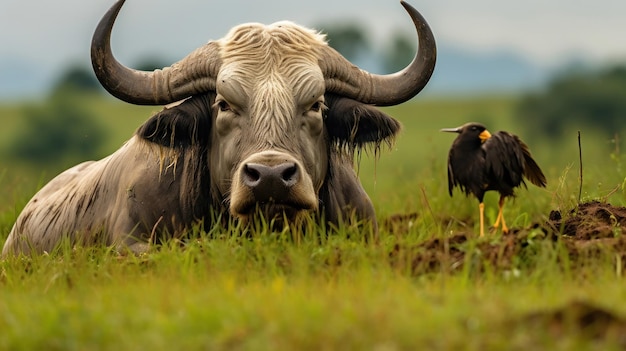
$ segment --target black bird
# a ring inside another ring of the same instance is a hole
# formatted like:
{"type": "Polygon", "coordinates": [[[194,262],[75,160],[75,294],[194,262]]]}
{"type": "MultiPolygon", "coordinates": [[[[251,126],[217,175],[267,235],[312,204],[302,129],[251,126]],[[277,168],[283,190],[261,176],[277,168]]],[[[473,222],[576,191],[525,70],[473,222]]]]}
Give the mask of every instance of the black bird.
{"type": "Polygon", "coordinates": [[[539,187],[546,187],[546,179],[541,169],[533,159],[527,145],[517,136],[502,130],[491,135],[484,125],[472,122],[456,128],[441,129],[442,132],[449,132],[460,133],[454,141],[449,152],[448,163],[448,177],[449,193],[452,197],[453,189],[456,185],[468,195],[473,194],[479,201],[480,223],[480,236],[484,236],[484,205],[483,200],[485,192],[492,190],[498,191],[500,195],[498,216],[494,224],[496,230],[501,224],[503,233],[509,232],[502,214],[505,198],[514,196],[514,189],[522,184],[526,187],[523,177],[539,187]]]}

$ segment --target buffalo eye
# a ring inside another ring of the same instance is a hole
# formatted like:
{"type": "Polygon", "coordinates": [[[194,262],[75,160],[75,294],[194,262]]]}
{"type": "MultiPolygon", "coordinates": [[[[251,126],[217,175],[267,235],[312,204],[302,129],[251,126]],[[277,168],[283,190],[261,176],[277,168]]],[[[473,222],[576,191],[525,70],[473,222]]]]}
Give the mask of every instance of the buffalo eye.
{"type": "Polygon", "coordinates": [[[231,111],[231,108],[229,104],[225,101],[223,100],[221,100],[217,102],[217,105],[220,111],[224,112],[227,111],[231,111]]]}
{"type": "Polygon", "coordinates": [[[323,102],[319,101],[313,103],[310,108],[309,110],[314,112],[318,112],[322,109],[324,105],[323,102]]]}

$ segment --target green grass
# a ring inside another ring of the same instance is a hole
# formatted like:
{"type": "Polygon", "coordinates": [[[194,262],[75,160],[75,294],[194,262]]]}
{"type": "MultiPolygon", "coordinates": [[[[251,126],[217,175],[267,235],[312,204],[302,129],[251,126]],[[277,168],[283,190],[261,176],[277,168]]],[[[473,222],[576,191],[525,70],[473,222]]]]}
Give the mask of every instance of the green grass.
{"type": "Polygon", "coordinates": [[[544,267],[522,271],[512,278],[499,272],[485,273],[469,270],[455,275],[443,273],[413,276],[386,263],[386,248],[337,238],[321,244],[307,238],[299,244],[266,235],[247,241],[228,236],[214,239],[203,239],[184,248],[171,245],[141,257],[120,257],[106,250],[69,249],[57,254],[26,259],[10,259],[2,262],[0,327],[3,331],[0,349],[105,349],[241,349],[264,350],[287,349],[315,350],[322,349],[455,349],[524,348],[567,349],[573,345],[580,346],[591,342],[573,333],[557,340],[515,320],[526,313],[562,306],[572,300],[587,300],[623,313],[623,282],[602,265],[581,267],[574,273],[562,272],[549,255],[536,262],[544,267]]]}
{"type": "MultiPolygon", "coordinates": [[[[551,209],[570,210],[578,198],[578,154],[575,134],[560,143],[534,138],[512,114],[515,101],[510,98],[484,98],[469,100],[422,100],[385,110],[402,121],[404,130],[391,150],[382,151],[379,158],[364,154],[359,165],[359,175],[376,207],[381,222],[392,214],[418,213],[409,230],[399,235],[383,230],[377,244],[349,227],[328,238],[314,234],[296,238],[261,232],[246,240],[234,230],[218,228],[187,243],[172,242],[141,256],[121,256],[107,249],[59,247],[58,252],[29,258],[11,258],[0,262],[0,349],[15,350],[151,349],[306,350],[400,350],[619,349],[618,338],[592,340],[572,327],[556,337],[550,331],[522,321],[530,313],[554,309],[582,299],[625,317],[623,277],[610,250],[586,260],[570,260],[559,242],[529,241],[524,252],[505,268],[495,266],[479,251],[479,243],[499,243],[502,238],[471,239],[460,248],[465,254],[460,269],[413,270],[411,253],[390,257],[395,247],[410,248],[434,238],[446,239],[451,233],[476,231],[477,201],[456,191],[453,199],[448,196],[446,169],[447,150],[455,136],[438,132],[440,128],[457,126],[468,121],[481,121],[493,131],[507,129],[526,139],[548,178],[548,188],[520,190],[518,198],[510,202],[506,209],[508,223],[521,228],[546,219],[551,209]]],[[[607,138],[583,129],[584,173],[583,199],[604,198],[615,204],[625,203],[623,156],[607,138]]],[[[51,175],[1,164],[0,238],[5,238],[22,205],[51,175]]],[[[117,148],[155,108],[140,108],[95,98],[83,103],[95,112],[110,131],[107,154],[117,148]]],[[[18,126],[20,106],[0,107],[10,129],[18,126]]],[[[496,195],[487,196],[489,223],[495,219],[496,195]]],[[[0,137],[8,135],[8,129],[2,129],[0,137]]]]}

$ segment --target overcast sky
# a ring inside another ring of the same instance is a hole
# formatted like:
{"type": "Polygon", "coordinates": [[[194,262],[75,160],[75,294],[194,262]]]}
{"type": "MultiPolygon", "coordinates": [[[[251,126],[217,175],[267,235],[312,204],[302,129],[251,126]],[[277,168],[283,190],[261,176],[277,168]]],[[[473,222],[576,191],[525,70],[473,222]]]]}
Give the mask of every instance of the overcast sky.
{"type": "MultiPolygon", "coordinates": [[[[409,0],[429,21],[439,45],[450,45],[479,52],[505,50],[519,54],[537,64],[555,65],[573,56],[597,62],[626,60],[626,0],[536,0],[514,1],[490,0],[409,0]]],[[[250,21],[268,23],[286,19],[309,26],[336,20],[357,20],[367,23],[373,37],[380,39],[393,30],[412,30],[410,20],[397,0],[324,0],[308,1],[286,0],[221,0],[217,1],[197,0],[127,0],[113,32],[113,47],[120,60],[129,65],[139,59],[154,55],[169,60],[177,60],[193,49],[209,40],[222,37],[234,25],[250,21]]],[[[112,4],[113,0],[0,0],[0,65],[17,61],[23,64],[62,69],[70,62],[89,63],[89,48],[92,32],[101,16],[112,4]]]]}

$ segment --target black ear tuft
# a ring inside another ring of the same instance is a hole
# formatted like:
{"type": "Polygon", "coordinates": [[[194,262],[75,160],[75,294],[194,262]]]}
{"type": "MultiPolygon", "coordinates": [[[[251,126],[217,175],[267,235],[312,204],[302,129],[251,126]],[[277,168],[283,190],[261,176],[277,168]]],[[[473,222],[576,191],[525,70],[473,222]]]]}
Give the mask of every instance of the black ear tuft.
{"type": "Polygon", "coordinates": [[[355,147],[361,147],[368,143],[372,143],[379,144],[383,142],[391,142],[401,128],[400,122],[371,105],[364,104],[355,100],[331,94],[326,94],[325,98],[328,109],[325,123],[329,134],[332,140],[340,145],[351,145],[355,147]]]}
{"type": "Polygon", "coordinates": [[[211,107],[215,97],[211,95],[203,95],[189,98],[180,104],[170,108],[166,108],[153,116],[140,127],[136,132],[139,137],[154,143],[167,147],[173,147],[180,148],[198,144],[208,145],[211,125],[212,124],[211,107]]]}

